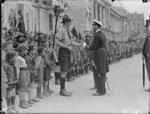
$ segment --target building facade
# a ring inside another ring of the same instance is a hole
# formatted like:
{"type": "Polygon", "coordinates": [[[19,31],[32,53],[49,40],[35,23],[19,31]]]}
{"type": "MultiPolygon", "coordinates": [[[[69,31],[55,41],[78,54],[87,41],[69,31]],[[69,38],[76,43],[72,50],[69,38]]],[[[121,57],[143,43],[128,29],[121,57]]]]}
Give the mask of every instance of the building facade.
{"type": "MultiPolygon", "coordinates": [[[[53,33],[54,32],[55,18],[53,11],[54,6],[56,5],[60,5],[62,9],[64,6],[64,0],[15,0],[9,1],[11,0],[6,0],[4,4],[2,5],[4,14],[3,18],[4,23],[3,23],[2,27],[6,27],[6,28],[10,29],[10,17],[15,18],[15,17],[17,13],[18,8],[21,7],[23,18],[24,20],[25,30],[33,34],[34,36],[34,33],[39,31],[45,34],[49,34],[49,35],[53,33]]],[[[61,19],[61,16],[58,20],[58,23],[60,23],[61,19]]],[[[59,26],[59,24],[57,25],[59,26]]]]}
{"type": "Polygon", "coordinates": [[[128,16],[129,20],[131,29],[131,35],[136,36],[143,36],[144,34],[144,14],[138,14],[135,12],[136,13],[128,14],[128,16]]]}

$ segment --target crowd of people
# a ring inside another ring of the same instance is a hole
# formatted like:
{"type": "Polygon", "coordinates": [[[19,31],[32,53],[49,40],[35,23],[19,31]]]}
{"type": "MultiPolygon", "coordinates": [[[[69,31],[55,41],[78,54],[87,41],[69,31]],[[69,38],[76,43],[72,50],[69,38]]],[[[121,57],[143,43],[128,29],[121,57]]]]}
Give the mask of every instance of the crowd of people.
{"type": "MultiPolygon", "coordinates": [[[[59,55],[58,53],[59,47],[53,45],[54,39],[53,35],[49,36],[40,32],[36,33],[34,37],[27,33],[23,34],[17,31],[14,36],[13,33],[9,32],[7,34],[5,33],[2,38],[2,55],[1,74],[2,80],[1,82],[2,86],[2,90],[1,94],[3,99],[6,99],[8,109],[6,110],[9,112],[18,112],[15,101],[16,95],[20,96],[19,97],[20,105],[19,103],[20,108],[26,109],[30,107],[41,99],[48,97],[54,92],[50,87],[50,82],[52,77],[52,73],[54,72],[55,78],[55,84],[60,86],[60,77],[61,75],[59,65],[59,55]],[[26,100],[25,95],[26,91],[28,94],[28,101],[26,100]]],[[[88,74],[91,69],[92,71],[91,56],[92,51],[86,50],[82,47],[76,46],[72,46],[71,56],[70,60],[71,66],[71,70],[67,73],[66,80],[70,82],[74,81],[78,77],[82,76],[80,75],[88,74]]],[[[108,63],[111,64],[118,61],[132,56],[132,55],[140,53],[143,45],[143,40],[135,40],[132,39],[125,42],[108,41],[107,45],[108,55],[108,63]]],[[[90,45],[93,39],[91,34],[87,33],[84,38],[74,39],[76,42],[80,43],[84,41],[90,45]]]]}
{"type": "Polygon", "coordinates": [[[142,37],[141,39],[135,40],[136,39],[131,39],[127,41],[123,42],[125,41],[116,42],[115,40],[111,41],[108,42],[107,51],[108,49],[108,60],[109,64],[111,64],[121,60],[121,59],[125,59],[131,57],[135,54],[138,54],[142,52],[142,48],[144,40],[142,37]]]}
{"type": "MultiPolygon", "coordinates": [[[[42,98],[49,97],[53,92],[54,91],[50,89],[50,83],[52,76],[53,78],[52,74],[54,71],[55,79],[55,83],[56,85],[60,85],[60,75],[58,57],[58,47],[53,47],[53,36],[51,36],[38,32],[33,38],[31,35],[27,34],[23,34],[19,32],[16,32],[14,38],[12,34],[4,34],[2,38],[2,62],[1,66],[2,70],[2,83],[2,97],[4,102],[6,98],[7,108],[7,112],[13,113],[18,112],[15,101],[17,94],[19,97],[19,107],[25,109],[26,109],[32,106],[35,102],[39,102],[39,99],[44,99],[42,98]],[[26,99],[24,94],[28,93],[28,102],[26,99]]],[[[89,61],[87,57],[86,52],[83,47],[80,47],[72,46],[74,52],[71,53],[71,58],[70,60],[71,64],[71,68],[70,72],[67,73],[67,81],[70,82],[74,81],[76,78],[85,73],[88,73],[89,67],[90,66],[89,61]]],[[[81,42],[81,39],[76,41],[81,42]]]]}

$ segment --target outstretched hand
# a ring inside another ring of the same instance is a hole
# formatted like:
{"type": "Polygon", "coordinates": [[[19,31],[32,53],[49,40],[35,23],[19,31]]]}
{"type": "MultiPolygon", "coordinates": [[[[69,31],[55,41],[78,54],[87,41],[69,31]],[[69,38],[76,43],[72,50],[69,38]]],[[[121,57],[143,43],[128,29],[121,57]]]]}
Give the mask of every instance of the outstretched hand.
{"type": "Polygon", "coordinates": [[[87,44],[84,42],[82,43],[82,47],[84,47],[85,48],[87,44]]]}

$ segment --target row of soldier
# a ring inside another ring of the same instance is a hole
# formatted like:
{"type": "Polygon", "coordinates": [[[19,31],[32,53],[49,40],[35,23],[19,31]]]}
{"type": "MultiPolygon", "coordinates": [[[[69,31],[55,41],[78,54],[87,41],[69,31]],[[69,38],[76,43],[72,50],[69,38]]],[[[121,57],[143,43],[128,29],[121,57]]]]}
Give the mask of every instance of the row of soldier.
{"type": "Polygon", "coordinates": [[[125,59],[131,57],[135,54],[137,54],[141,53],[142,49],[143,41],[144,41],[141,37],[140,41],[138,38],[138,40],[134,40],[123,42],[124,41],[119,42],[113,41],[108,42],[107,51],[108,49],[108,60],[109,64],[111,64],[121,60],[121,59],[125,59]]]}

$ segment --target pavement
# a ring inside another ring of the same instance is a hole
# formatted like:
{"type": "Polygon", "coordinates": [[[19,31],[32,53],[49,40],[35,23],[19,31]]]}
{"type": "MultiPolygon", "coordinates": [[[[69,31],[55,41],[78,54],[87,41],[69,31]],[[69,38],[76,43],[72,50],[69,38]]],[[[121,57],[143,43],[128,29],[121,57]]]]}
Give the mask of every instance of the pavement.
{"type": "MultiPolygon", "coordinates": [[[[59,95],[60,87],[59,85],[55,85],[54,82],[54,77],[50,82],[50,88],[55,91],[54,92],[51,96],[41,100],[28,109],[21,109],[19,110],[23,113],[104,113],[125,113],[134,114],[143,113],[145,114],[149,112],[150,108],[150,92],[147,92],[143,90],[142,81],[142,61],[140,53],[139,55],[136,55],[131,58],[123,60],[114,64],[110,65],[110,71],[111,72],[107,73],[108,81],[110,88],[110,90],[107,89],[109,96],[107,94],[103,96],[94,96],[91,94],[95,93],[95,90],[90,90],[90,88],[94,85],[92,72],[89,74],[87,74],[76,79],[75,81],[66,83],[66,89],[74,94],[70,97],[64,97],[59,95]]],[[[148,78],[146,72],[146,87],[144,88],[148,88],[149,86],[148,78]]]]}

